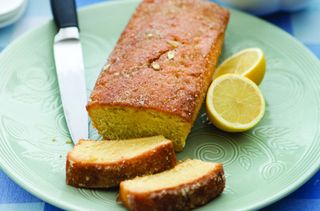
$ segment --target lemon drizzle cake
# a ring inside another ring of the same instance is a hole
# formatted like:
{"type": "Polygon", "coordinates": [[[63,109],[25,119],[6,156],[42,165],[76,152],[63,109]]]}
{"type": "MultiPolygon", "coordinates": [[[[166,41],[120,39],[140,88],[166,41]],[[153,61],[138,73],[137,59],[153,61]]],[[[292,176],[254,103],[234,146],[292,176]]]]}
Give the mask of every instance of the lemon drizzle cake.
{"type": "Polygon", "coordinates": [[[172,140],[176,151],[181,151],[184,147],[186,138],[199,111],[209,85],[222,48],[224,36],[229,17],[228,11],[217,5],[208,1],[203,0],[144,0],[137,8],[119,39],[97,81],[88,104],[87,109],[94,126],[105,139],[122,139],[161,135],[172,140]]]}

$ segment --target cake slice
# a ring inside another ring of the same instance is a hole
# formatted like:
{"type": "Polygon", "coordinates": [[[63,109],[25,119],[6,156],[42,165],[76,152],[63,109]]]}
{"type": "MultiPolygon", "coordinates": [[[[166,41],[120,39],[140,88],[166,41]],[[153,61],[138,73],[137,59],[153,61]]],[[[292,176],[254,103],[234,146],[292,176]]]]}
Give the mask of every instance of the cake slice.
{"type": "Polygon", "coordinates": [[[227,10],[215,4],[205,0],[143,0],[136,10],[118,41],[99,77],[90,98],[87,109],[94,126],[105,139],[123,139],[162,135],[172,140],[176,151],[183,151],[186,139],[197,116],[204,99],[223,45],[224,35],[228,23],[229,15],[227,10]]]}
{"type": "Polygon", "coordinates": [[[149,176],[140,177],[130,180],[124,181],[120,183],[120,189],[119,200],[130,210],[148,211],[157,210],[188,210],[205,204],[219,195],[224,190],[225,184],[224,170],[221,164],[206,162],[198,160],[188,160],[176,165],[173,169],[149,176]]]}
{"type": "Polygon", "coordinates": [[[166,139],[162,136],[155,136],[153,137],[141,138],[137,139],[113,141],[89,141],[81,140],[67,156],[66,171],[66,181],[68,185],[85,188],[106,188],[116,186],[122,181],[139,176],[151,174],[163,171],[174,167],[176,163],[176,158],[172,142],[166,139]]]}

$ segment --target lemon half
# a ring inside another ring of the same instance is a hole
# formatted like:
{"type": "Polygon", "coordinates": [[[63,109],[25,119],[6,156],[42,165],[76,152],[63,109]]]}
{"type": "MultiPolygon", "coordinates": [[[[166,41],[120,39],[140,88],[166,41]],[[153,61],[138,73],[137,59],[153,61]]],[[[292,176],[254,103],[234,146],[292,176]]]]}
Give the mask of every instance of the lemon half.
{"type": "Polygon", "coordinates": [[[231,132],[242,132],[250,129],[256,125],[262,118],[265,112],[265,100],[259,88],[255,83],[243,76],[234,74],[226,74],[214,80],[210,86],[207,94],[206,103],[207,114],[209,119],[215,126],[224,131],[231,132]]]}
{"type": "Polygon", "coordinates": [[[264,77],[266,69],[266,62],[264,54],[262,50],[258,48],[249,48],[241,51],[233,55],[224,61],[216,70],[213,76],[213,80],[225,74],[232,73],[241,75],[247,77],[258,85],[260,84],[264,77]]]}

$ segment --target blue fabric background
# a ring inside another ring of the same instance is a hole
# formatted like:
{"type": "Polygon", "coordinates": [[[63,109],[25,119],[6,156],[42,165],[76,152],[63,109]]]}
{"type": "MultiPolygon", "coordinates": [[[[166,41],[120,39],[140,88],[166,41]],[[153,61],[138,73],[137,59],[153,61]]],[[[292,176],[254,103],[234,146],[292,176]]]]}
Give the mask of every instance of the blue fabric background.
{"type": "MultiPolygon", "coordinates": [[[[293,13],[278,13],[262,17],[264,19],[280,27],[298,39],[316,55],[320,58],[320,0],[315,0],[311,6],[304,10],[293,13]]],[[[44,211],[58,211],[59,209],[47,203],[27,192],[16,184],[0,170],[0,211],[44,211]]],[[[0,51],[19,36],[25,32],[52,18],[51,17],[49,1],[39,0],[29,0],[27,10],[23,17],[19,21],[13,25],[0,29],[0,51]]],[[[320,210],[320,171],[303,186],[292,194],[270,206],[262,210],[320,210]]],[[[103,0],[77,0],[78,7],[81,7],[99,2],[103,2],[103,0]]]]}

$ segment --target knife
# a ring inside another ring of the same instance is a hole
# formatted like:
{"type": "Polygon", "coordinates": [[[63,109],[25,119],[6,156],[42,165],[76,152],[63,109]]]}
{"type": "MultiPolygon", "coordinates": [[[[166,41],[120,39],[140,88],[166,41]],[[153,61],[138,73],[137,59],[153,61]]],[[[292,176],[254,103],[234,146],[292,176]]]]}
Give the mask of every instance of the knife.
{"type": "Polygon", "coordinates": [[[80,41],[78,21],[77,18],[76,5],[74,0],[51,0],[51,7],[53,15],[58,31],[54,39],[54,47],[53,45],[55,64],[56,70],[63,109],[70,135],[74,144],[76,144],[79,139],[88,139],[88,116],[86,110],[87,99],[86,92],[86,85],[82,49],[80,41]]]}

